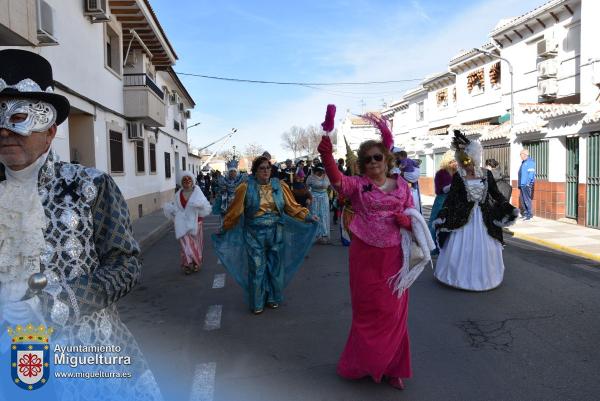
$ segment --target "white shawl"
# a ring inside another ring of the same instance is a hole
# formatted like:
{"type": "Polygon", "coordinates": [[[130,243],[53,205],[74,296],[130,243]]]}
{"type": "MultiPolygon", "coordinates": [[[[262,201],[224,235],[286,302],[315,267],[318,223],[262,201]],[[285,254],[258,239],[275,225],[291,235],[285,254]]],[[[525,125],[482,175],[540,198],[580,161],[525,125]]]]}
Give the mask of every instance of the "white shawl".
{"type": "Polygon", "coordinates": [[[181,203],[180,198],[181,189],[175,193],[173,200],[167,203],[163,206],[163,210],[167,218],[174,221],[176,238],[179,239],[188,234],[197,235],[198,226],[197,222],[199,217],[205,217],[211,213],[211,205],[204,195],[201,189],[195,185],[193,191],[188,200],[185,209],[181,203]]]}
{"type": "Polygon", "coordinates": [[[388,279],[388,283],[393,287],[393,291],[399,297],[403,296],[404,291],[410,287],[422,272],[425,266],[431,262],[431,257],[430,252],[434,250],[436,246],[432,238],[428,227],[422,215],[415,208],[409,208],[403,212],[411,218],[412,232],[401,228],[402,240],[403,262],[399,272],[388,279]]]}

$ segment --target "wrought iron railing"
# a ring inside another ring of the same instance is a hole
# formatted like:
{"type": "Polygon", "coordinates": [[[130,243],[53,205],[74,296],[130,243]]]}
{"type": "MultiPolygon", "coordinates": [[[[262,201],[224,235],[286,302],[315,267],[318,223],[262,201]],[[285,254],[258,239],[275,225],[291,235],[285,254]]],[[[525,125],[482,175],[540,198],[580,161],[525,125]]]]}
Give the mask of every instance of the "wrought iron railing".
{"type": "Polygon", "coordinates": [[[593,228],[600,228],[600,143],[600,133],[596,133],[589,136],[587,140],[587,192],[586,196],[587,200],[586,211],[586,225],[593,228]]]}
{"type": "Polygon", "coordinates": [[[535,179],[538,180],[548,181],[548,168],[549,164],[548,157],[548,141],[536,141],[534,142],[526,143],[525,146],[529,151],[529,156],[535,161],[536,165],[536,170],[535,179]]]}
{"type": "Polygon", "coordinates": [[[568,218],[577,219],[578,209],[578,194],[579,172],[579,137],[566,138],[567,163],[566,168],[566,199],[565,216],[568,218]]]}
{"type": "Polygon", "coordinates": [[[487,145],[483,147],[483,159],[482,161],[485,165],[485,161],[489,159],[494,159],[499,163],[499,167],[503,177],[510,177],[510,144],[506,143],[508,144],[487,145]]]}
{"type": "Polygon", "coordinates": [[[146,86],[156,94],[160,99],[164,100],[164,93],[148,75],[143,73],[139,74],[124,74],[124,87],[142,86],[146,86]]]}

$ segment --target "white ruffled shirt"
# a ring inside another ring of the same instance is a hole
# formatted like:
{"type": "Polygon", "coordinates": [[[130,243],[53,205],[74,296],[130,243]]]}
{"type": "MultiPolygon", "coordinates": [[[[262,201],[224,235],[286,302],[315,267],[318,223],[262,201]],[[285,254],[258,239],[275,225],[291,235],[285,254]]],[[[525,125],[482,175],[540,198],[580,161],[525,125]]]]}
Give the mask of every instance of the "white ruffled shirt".
{"type": "Polygon", "coordinates": [[[0,321],[6,321],[12,324],[20,324],[35,323],[42,320],[37,296],[23,302],[20,301],[28,290],[28,279],[32,274],[40,272],[40,256],[45,246],[44,231],[46,227],[46,216],[38,192],[38,175],[48,156],[49,151],[42,155],[32,164],[24,169],[17,171],[5,168],[6,180],[0,183],[0,321]]]}

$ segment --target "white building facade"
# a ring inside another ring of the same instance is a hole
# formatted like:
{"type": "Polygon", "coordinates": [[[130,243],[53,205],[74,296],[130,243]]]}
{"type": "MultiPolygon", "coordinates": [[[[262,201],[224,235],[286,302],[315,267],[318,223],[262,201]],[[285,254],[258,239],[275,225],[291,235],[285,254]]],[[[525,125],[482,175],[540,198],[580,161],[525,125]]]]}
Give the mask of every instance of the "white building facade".
{"type": "Polygon", "coordinates": [[[490,33],[489,42],[477,49],[463,52],[449,61],[448,71],[429,77],[381,113],[392,121],[396,143],[424,162],[426,166],[421,186],[423,192],[433,194],[433,179],[441,156],[449,147],[452,130],[458,129],[481,141],[484,148],[484,158],[496,158],[513,183],[513,203],[518,204],[517,180],[520,164],[519,151],[526,147],[538,165],[535,201],[535,214],[541,217],[564,220],[600,229],[600,47],[596,44],[599,33],[600,2],[593,0],[551,0],[519,17],[501,21],[490,33]],[[512,67],[512,82],[508,62],[512,67]]]}
{"type": "Polygon", "coordinates": [[[27,0],[23,1],[1,0],[0,9],[9,3],[13,11],[17,2],[22,11],[13,16],[0,18],[0,46],[17,46],[40,54],[49,60],[52,65],[57,92],[69,98],[71,108],[68,120],[59,127],[53,146],[61,160],[76,162],[108,172],[115,180],[125,197],[133,220],[159,208],[172,195],[179,172],[186,169],[188,152],[186,126],[190,111],[195,105],[193,100],[172,69],[177,56],[147,0],[101,1],[27,0]],[[31,30],[16,29],[23,26],[32,27],[36,35],[30,35],[31,30]]]}

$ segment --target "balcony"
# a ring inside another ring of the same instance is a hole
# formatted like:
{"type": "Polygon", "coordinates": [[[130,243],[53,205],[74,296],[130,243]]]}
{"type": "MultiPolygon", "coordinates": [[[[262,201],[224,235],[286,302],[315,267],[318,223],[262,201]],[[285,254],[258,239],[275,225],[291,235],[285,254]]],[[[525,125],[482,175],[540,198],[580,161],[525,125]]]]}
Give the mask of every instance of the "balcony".
{"type": "Polygon", "coordinates": [[[37,33],[37,5],[36,0],[24,0],[16,1],[0,0],[0,46],[34,46],[38,44],[37,33]]]}
{"type": "Polygon", "coordinates": [[[125,117],[138,120],[151,127],[165,126],[166,122],[166,117],[163,91],[159,88],[149,76],[145,74],[124,74],[124,105],[125,117]]]}

